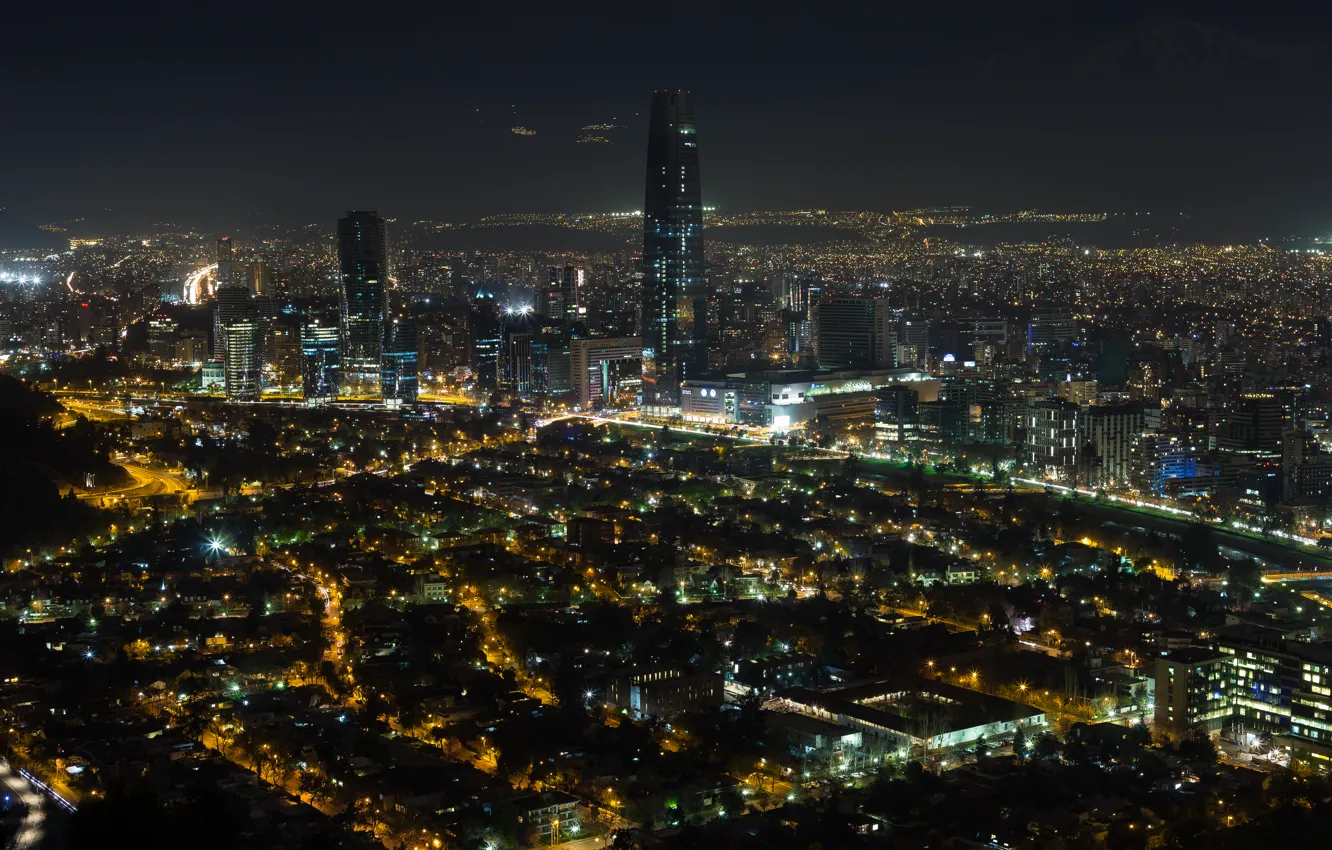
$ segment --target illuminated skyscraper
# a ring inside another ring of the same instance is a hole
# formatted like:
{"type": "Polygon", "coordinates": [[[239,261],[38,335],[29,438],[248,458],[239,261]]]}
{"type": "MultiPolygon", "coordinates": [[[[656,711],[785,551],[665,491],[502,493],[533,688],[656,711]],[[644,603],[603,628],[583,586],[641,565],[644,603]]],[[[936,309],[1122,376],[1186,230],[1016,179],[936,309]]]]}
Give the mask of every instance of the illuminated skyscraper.
{"type": "Polygon", "coordinates": [[[552,319],[572,321],[577,320],[583,271],[571,265],[549,267],[548,278],[544,286],[538,289],[535,309],[541,315],[552,319]]]}
{"type": "Polygon", "coordinates": [[[226,304],[229,311],[220,323],[224,369],[225,394],[228,401],[254,401],[261,396],[261,327],[252,301],[248,296],[248,289],[229,287],[219,291],[219,304],[226,304]],[[236,297],[224,301],[224,297],[230,294],[236,297]]]}
{"type": "Polygon", "coordinates": [[[704,289],[703,224],[695,118],[688,93],[659,91],[653,94],[648,150],[644,215],[642,342],[643,346],[642,403],[646,406],[678,406],[680,381],[707,372],[706,302],[704,289]]]}
{"type": "Polygon", "coordinates": [[[384,345],[388,275],[388,260],[386,222],[374,211],[352,211],[338,221],[338,246],[340,273],[340,300],[343,338],[341,373],[345,395],[352,397],[380,396],[381,390],[381,361],[384,345]]]}

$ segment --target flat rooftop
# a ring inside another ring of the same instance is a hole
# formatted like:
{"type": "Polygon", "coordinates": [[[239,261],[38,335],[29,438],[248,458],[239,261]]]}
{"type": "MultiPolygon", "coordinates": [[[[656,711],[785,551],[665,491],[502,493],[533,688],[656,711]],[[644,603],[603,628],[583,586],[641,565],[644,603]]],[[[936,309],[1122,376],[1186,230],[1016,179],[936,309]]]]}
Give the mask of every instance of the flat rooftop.
{"type": "Polygon", "coordinates": [[[828,691],[818,691],[806,688],[793,688],[778,693],[777,697],[801,705],[848,717],[918,738],[927,738],[952,731],[997,723],[1026,720],[1043,715],[1043,711],[1029,705],[930,679],[913,678],[876,681],[828,691]]]}

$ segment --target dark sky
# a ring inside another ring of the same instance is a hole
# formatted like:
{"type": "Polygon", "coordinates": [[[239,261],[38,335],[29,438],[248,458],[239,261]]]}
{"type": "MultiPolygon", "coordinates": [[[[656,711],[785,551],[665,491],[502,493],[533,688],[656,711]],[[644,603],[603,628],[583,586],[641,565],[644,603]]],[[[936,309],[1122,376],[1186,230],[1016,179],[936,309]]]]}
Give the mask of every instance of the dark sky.
{"type": "Polygon", "coordinates": [[[370,207],[399,218],[461,219],[493,212],[625,210],[640,208],[648,96],[654,88],[690,88],[697,103],[705,202],[729,210],[804,207],[890,209],[963,202],[993,209],[1175,210],[1269,219],[1291,227],[1332,225],[1332,178],[1327,167],[1332,14],[1303,7],[1281,16],[1275,6],[1207,4],[1169,14],[1134,4],[937,3],[938,10],[901,10],[889,4],[620,3],[611,15],[580,14],[577,4],[546,3],[530,14],[513,3],[475,4],[504,13],[469,13],[457,2],[440,2],[417,14],[401,3],[324,3],[296,13],[286,4],[97,5],[97,11],[31,2],[8,11],[1,63],[0,202],[9,216],[44,222],[113,209],[128,222],[171,220],[219,230],[263,222],[328,222],[345,208],[370,207]],[[574,143],[584,124],[618,124],[610,145],[574,143]],[[535,137],[511,134],[514,124],[533,129],[535,137]]]}

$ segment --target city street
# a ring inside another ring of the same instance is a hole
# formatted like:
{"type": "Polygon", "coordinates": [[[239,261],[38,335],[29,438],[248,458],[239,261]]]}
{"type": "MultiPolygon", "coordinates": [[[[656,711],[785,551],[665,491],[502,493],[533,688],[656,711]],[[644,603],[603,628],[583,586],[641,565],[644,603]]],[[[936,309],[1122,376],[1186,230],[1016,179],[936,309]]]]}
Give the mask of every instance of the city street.
{"type": "Polygon", "coordinates": [[[17,850],[24,850],[41,847],[47,835],[47,800],[5,762],[0,761],[0,785],[3,785],[5,794],[24,803],[28,809],[12,845],[17,850]]]}

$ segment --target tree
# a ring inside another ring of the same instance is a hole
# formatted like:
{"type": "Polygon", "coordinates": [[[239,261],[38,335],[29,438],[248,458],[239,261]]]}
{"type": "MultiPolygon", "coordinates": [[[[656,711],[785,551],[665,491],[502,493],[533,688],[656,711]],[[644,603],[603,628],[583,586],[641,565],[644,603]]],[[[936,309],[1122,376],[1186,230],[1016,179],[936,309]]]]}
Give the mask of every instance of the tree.
{"type": "Polygon", "coordinates": [[[308,795],[312,803],[324,788],[325,778],[317,769],[306,769],[300,773],[298,780],[298,788],[300,793],[308,795]]]}
{"type": "Polygon", "coordinates": [[[1218,748],[1204,725],[1201,724],[1190,729],[1183,741],[1180,742],[1178,749],[1180,756],[1190,760],[1211,763],[1216,763],[1218,756],[1218,748]]]}
{"type": "Polygon", "coordinates": [[[1023,727],[1019,726],[1015,729],[1012,745],[1014,755],[1020,762],[1025,760],[1027,740],[1023,727]]]}
{"type": "Polygon", "coordinates": [[[1227,593],[1239,607],[1246,607],[1261,585],[1261,569],[1256,559],[1248,558],[1242,560],[1230,562],[1227,571],[1227,593]]]}
{"type": "Polygon", "coordinates": [[[1035,756],[1040,759],[1051,759],[1058,756],[1061,748],[1058,740],[1051,735],[1047,733],[1042,735],[1035,741],[1034,752],[1035,756]]]}
{"type": "Polygon", "coordinates": [[[989,749],[989,744],[985,735],[981,734],[974,742],[974,748],[976,759],[978,762],[985,757],[989,749]]]}

